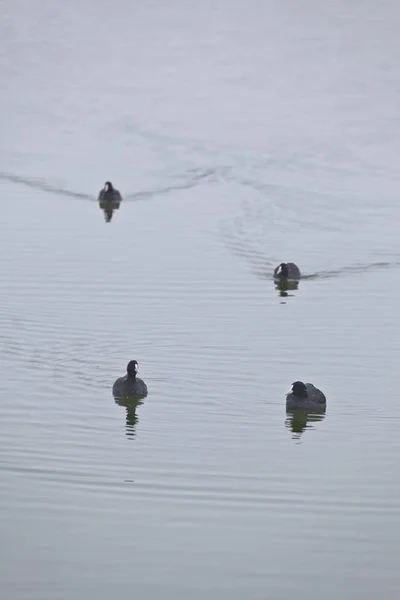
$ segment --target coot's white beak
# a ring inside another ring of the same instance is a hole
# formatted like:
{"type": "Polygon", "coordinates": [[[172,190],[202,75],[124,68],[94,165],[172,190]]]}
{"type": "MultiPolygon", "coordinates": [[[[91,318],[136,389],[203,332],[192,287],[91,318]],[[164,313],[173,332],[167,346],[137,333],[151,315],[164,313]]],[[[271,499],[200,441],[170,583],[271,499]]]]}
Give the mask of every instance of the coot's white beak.
{"type": "Polygon", "coordinates": [[[109,187],[108,183],[106,183],[104,189],[104,191],[108,192],[109,191],[109,187]]]}
{"type": "Polygon", "coordinates": [[[136,364],[135,367],[135,372],[138,373],[138,364],[136,364]]]}
{"type": "Polygon", "coordinates": [[[288,395],[292,393],[293,391],[293,387],[291,387],[286,393],[286,395],[288,395]]]}

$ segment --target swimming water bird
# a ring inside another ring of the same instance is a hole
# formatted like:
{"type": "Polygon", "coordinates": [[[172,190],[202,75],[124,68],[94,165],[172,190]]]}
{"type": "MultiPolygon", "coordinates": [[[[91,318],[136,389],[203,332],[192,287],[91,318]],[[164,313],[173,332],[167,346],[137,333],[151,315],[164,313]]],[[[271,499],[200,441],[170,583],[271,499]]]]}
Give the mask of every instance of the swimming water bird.
{"type": "Polygon", "coordinates": [[[99,196],[98,199],[101,200],[105,200],[113,202],[120,202],[122,199],[121,195],[119,191],[115,189],[110,181],[106,181],[104,188],[99,192],[99,196]]]}
{"type": "Polygon", "coordinates": [[[292,384],[291,390],[286,394],[286,408],[289,409],[318,410],[323,410],[326,406],[326,398],[324,394],[311,383],[304,383],[300,381],[297,381],[292,384]]]}
{"type": "Polygon", "coordinates": [[[138,368],[138,364],[136,360],[131,360],[127,366],[127,375],[121,377],[116,380],[113,386],[113,395],[118,397],[137,396],[146,396],[148,391],[146,385],[143,380],[137,377],[138,368]]]}
{"type": "Polygon", "coordinates": [[[296,264],[290,262],[288,263],[281,263],[275,268],[274,273],[274,279],[279,280],[298,280],[302,277],[299,269],[296,264]]]}

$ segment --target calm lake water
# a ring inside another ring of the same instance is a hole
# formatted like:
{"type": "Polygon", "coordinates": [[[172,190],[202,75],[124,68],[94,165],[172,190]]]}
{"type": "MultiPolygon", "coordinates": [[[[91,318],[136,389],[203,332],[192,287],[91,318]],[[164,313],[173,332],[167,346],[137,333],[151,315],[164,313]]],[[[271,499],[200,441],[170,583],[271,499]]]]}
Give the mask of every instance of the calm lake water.
{"type": "Polygon", "coordinates": [[[0,228],[0,596],[6,600],[101,600],[133,598],[180,600],[399,599],[400,592],[399,358],[400,231],[400,134],[399,5],[395,0],[323,3],[315,1],[179,2],[0,0],[0,186],[3,206],[0,228]],[[286,415],[285,392],[296,379],[313,382],[327,394],[326,416],[286,415]],[[150,395],[138,406],[116,404],[110,390],[130,359],[136,358],[150,395]],[[305,276],[296,290],[281,295],[271,279],[273,267],[284,259],[297,262],[305,276]],[[125,198],[113,215],[103,214],[96,195],[109,178],[125,198]]]}

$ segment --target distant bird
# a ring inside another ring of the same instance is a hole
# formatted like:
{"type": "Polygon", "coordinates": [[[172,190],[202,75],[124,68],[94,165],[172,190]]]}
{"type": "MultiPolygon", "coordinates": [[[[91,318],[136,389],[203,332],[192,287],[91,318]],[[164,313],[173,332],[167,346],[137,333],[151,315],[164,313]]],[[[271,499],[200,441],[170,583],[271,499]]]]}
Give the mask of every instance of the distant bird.
{"type": "Polygon", "coordinates": [[[122,199],[121,195],[119,191],[115,189],[110,181],[106,181],[104,188],[99,192],[99,195],[98,200],[102,200],[104,201],[106,200],[112,202],[120,202],[122,199]]]}
{"type": "Polygon", "coordinates": [[[321,410],[326,408],[326,398],[324,394],[311,383],[304,383],[300,381],[297,381],[292,384],[291,390],[286,394],[286,409],[321,410]]]}
{"type": "Polygon", "coordinates": [[[113,386],[113,395],[118,397],[135,396],[146,396],[148,391],[146,385],[143,380],[137,377],[138,368],[138,364],[136,360],[131,360],[127,366],[127,375],[121,377],[116,380],[113,386]]]}
{"type": "Polygon", "coordinates": [[[290,262],[288,263],[281,263],[275,268],[274,273],[274,280],[298,280],[302,277],[299,269],[296,264],[290,262]]]}

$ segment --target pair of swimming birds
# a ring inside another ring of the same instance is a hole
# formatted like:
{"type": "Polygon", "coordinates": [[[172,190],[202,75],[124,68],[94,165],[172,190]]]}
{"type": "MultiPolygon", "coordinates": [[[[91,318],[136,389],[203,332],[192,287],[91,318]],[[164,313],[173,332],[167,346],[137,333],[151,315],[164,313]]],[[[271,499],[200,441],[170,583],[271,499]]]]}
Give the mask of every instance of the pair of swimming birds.
{"type": "MultiPolygon", "coordinates": [[[[290,280],[297,281],[302,277],[298,267],[295,263],[289,262],[287,263],[281,263],[274,269],[274,279],[281,280],[290,280]]],[[[118,189],[116,189],[110,181],[106,181],[104,187],[99,193],[98,199],[102,201],[119,202],[123,199],[118,189]]]]}
{"type": "MultiPolygon", "coordinates": [[[[311,383],[304,383],[300,381],[296,381],[292,385],[291,389],[286,396],[286,408],[291,409],[316,410],[323,410],[326,406],[326,398],[324,394],[311,383]]],[[[127,374],[117,379],[113,386],[113,393],[115,397],[146,396],[148,392],[147,386],[143,380],[137,377],[138,369],[138,362],[132,359],[127,366],[127,374]]]]}

